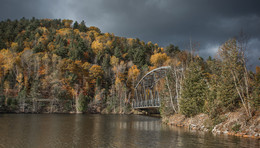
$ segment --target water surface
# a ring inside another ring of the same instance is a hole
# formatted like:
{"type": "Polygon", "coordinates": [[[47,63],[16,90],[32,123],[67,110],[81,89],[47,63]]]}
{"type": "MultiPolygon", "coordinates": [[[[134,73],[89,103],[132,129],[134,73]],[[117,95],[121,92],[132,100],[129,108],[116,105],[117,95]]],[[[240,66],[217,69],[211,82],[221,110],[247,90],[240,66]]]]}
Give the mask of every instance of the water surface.
{"type": "Polygon", "coordinates": [[[242,138],[238,137],[223,135],[213,135],[209,133],[193,131],[190,131],[186,129],[177,127],[170,127],[161,123],[160,118],[137,115],[81,115],[59,114],[0,114],[0,147],[19,147],[23,148],[28,147],[45,148],[56,147],[54,148],[75,147],[111,147],[134,148],[138,147],[145,148],[156,147],[161,148],[174,147],[197,148],[210,147],[214,148],[217,147],[221,148],[226,147],[243,147],[247,148],[252,147],[259,147],[259,140],[242,138]]]}

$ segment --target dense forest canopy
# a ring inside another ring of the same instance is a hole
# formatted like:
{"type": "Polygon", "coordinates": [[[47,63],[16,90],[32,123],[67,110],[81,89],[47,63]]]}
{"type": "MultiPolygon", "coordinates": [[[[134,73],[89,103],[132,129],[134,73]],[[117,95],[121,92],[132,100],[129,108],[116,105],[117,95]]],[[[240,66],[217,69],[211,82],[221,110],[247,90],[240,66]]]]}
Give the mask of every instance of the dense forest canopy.
{"type": "Polygon", "coordinates": [[[256,74],[247,70],[244,52],[247,48],[243,43],[245,42],[238,39],[230,39],[219,48],[219,54],[217,59],[210,58],[205,60],[191,52],[181,50],[176,46],[171,44],[164,48],[157,45],[151,42],[146,43],[138,39],[120,37],[116,36],[112,33],[102,33],[99,28],[93,26],[87,27],[84,21],[79,23],[71,20],[49,19],[27,19],[0,21],[0,111],[12,111],[31,112],[33,109],[33,101],[43,99],[55,100],[56,104],[42,104],[42,107],[49,111],[58,112],[66,112],[70,111],[83,112],[87,111],[93,108],[100,110],[104,109],[108,112],[114,112],[123,113],[131,110],[131,103],[134,97],[134,86],[145,73],[155,68],[166,65],[170,65],[172,69],[167,75],[171,87],[166,87],[163,80],[158,84],[161,85],[160,94],[163,98],[160,113],[166,115],[176,113],[181,113],[187,116],[192,116],[202,112],[208,113],[213,118],[224,112],[234,110],[242,106],[250,117],[259,107],[260,81],[260,68],[256,66],[256,74]],[[173,105],[169,103],[169,90],[176,98],[173,105]],[[183,71],[176,73],[177,68],[182,68],[183,71]],[[51,106],[56,106],[54,111],[51,106]],[[177,111],[172,109],[177,107],[177,111]]]}

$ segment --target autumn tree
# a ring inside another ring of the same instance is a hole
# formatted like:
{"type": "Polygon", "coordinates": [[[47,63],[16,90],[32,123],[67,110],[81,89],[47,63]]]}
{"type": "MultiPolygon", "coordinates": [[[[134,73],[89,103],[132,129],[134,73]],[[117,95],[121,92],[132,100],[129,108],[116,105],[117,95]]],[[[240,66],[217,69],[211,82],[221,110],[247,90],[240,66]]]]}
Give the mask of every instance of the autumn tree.
{"type": "Polygon", "coordinates": [[[89,70],[91,80],[92,78],[92,83],[96,84],[94,83],[101,83],[97,81],[101,81],[103,77],[104,72],[102,68],[100,68],[102,67],[98,65],[93,65],[89,70]]]}
{"type": "Polygon", "coordinates": [[[132,79],[133,80],[133,84],[134,86],[134,81],[136,81],[140,73],[140,70],[136,67],[138,66],[134,65],[128,70],[128,79],[132,79]]]}
{"type": "Polygon", "coordinates": [[[163,65],[164,63],[165,62],[166,62],[169,57],[168,57],[166,53],[155,53],[155,54],[151,56],[150,60],[151,64],[152,64],[157,67],[159,67],[163,65]]]}
{"type": "Polygon", "coordinates": [[[63,21],[62,19],[62,24],[63,22],[64,26],[68,28],[72,26],[71,25],[73,21],[72,20],[64,19],[63,21]]]}

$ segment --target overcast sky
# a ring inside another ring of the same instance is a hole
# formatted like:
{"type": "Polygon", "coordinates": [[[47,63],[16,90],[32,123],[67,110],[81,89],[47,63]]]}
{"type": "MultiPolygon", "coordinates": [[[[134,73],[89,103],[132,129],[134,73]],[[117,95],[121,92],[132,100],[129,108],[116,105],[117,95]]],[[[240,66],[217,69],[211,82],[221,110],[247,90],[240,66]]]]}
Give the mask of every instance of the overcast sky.
{"type": "Polygon", "coordinates": [[[87,26],[96,26],[100,28],[102,32],[108,32],[113,33],[118,36],[136,38],[143,40],[146,42],[151,41],[157,43],[161,46],[166,46],[171,43],[178,46],[182,49],[187,49],[190,40],[200,46],[197,46],[199,54],[203,57],[212,56],[217,52],[219,46],[227,40],[237,35],[242,30],[250,37],[249,42],[249,46],[250,50],[248,55],[252,71],[256,65],[260,66],[260,62],[258,59],[260,56],[260,0],[171,0],[0,0],[0,20],[13,19],[19,19],[23,17],[30,18],[34,17],[39,18],[52,18],[71,19],[80,22],[84,20],[87,26]]]}

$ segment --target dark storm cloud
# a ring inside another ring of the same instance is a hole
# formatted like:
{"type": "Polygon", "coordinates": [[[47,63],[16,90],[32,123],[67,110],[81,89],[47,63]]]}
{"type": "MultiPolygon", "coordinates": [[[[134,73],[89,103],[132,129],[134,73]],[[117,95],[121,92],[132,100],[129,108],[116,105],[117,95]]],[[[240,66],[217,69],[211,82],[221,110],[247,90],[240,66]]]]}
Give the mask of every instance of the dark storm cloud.
{"type": "Polygon", "coordinates": [[[199,54],[205,57],[209,55],[215,54],[220,44],[239,33],[241,29],[250,36],[249,44],[251,49],[249,55],[252,63],[259,65],[258,57],[260,57],[259,51],[260,39],[260,1],[256,0],[247,1],[243,0],[220,0],[216,1],[200,0],[112,0],[42,0],[38,1],[34,0],[1,0],[0,19],[4,19],[8,18],[15,19],[20,18],[24,16],[28,18],[34,16],[37,18],[67,18],[79,21],[84,20],[88,26],[93,25],[98,27],[104,32],[112,32],[119,36],[138,38],[145,41],[151,41],[160,45],[165,46],[171,43],[178,45],[182,48],[187,48],[189,44],[189,40],[200,44],[199,49],[199,54]]]}
{"type": "MultiPolygon", "coordinates": [[[[41,18],[52,17],[50,10],[52,6],[51,3],[46,3],[47,1],[28,0],[0,0],[1,5],[0,6],[0,20],[11,19],[20,19],[23,17],[30,18],[34,17],[41,18]]],[[[49,2],[51,2],[50,0],[49,2]]]]}

